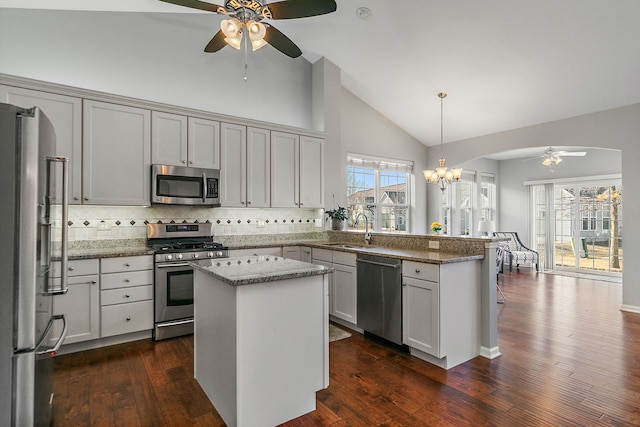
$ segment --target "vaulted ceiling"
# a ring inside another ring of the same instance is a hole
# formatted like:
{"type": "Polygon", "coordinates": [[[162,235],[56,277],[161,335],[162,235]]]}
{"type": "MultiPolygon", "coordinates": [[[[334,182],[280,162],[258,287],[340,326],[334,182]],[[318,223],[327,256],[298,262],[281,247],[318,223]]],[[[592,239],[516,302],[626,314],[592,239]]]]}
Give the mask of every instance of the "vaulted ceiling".
{"type": "MultiPolygon", "coordinates": [[[[640,24],[640,2],[636,0],[483,0],[337,0],[338,12],[323,16],[274,22],[277,28],[286,34],[302,49],[304,58],[312,62],[324,56],[342,70],[342,85],[426,145],[437,145],[440,140],[440,101],[436,94],[445,90],[449,95],[445,101],[445,142],[464,139],[637,103],[640,103],[640,24]],[[361,6],[370,9],[369,17],[358,11],[361,6]]],[[[107,11],[184,13],[196,15],[193,10],[152,0],[0,0],[0,7],[107,11]]],[[[201,50],[208,40],[194,40],[193,48],[201,50]]],[[[212,27],[224,18],[211,13],[212,27]]]]}

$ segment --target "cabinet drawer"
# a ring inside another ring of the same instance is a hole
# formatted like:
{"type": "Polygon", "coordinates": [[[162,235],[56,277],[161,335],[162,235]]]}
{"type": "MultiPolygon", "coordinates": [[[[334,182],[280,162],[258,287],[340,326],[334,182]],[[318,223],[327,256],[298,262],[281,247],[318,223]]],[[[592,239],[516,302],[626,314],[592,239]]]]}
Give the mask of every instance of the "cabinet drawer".
{"type": "Polygon", "coordinates": [[[340,264],[349,266],[356,267],[357,254],[338,251],[333,251],[333,264],[340,264]]]}
{"type": "MultiPolygon", "coordinates": [[[[68,277],[98,274],[99,270],[98,259],[84,259],[80,260],[69,260],[67,267],[67,271],[68,277]]],[[[61,277],[61,263],[58,261],[52,263],[52,277],[61,277]]]]}
{"type": "Polygon", "coordinates": [[[101,336],[104,337],[123,334],[145,330],[149,330],[153,328],[153,300],[106,306],[101,308],[101,336]]]}
{"type": "Polygon", "coordinates": [[[313,248],[312,251],[312,259],[315,260],[323,261],[331,263],[333,262],[333,251],[325,249],[313,248]]]}
{"type": "Polygon", "coordinates": [[[146,285],[144,286],[139,286],[105,290],[101,291],[101,306],[106,306],[110,305],[128,303],[149,300],[153,298],[153,285],[146,285]]]}
{"type": "Polygon", "coordinates": [[[118,273],[104,274],[101,275],[101,290],[136,286],[153,285],[153,270],[145,270],[143,271],[135,271],[118,273]]]}
{"type": "Polygon", "coordinates": [[[404,277],[410,277],[422,280],[426,280],[434,282],[439,282],[439,265],[435,264],[420,263],[411,261],[403,261],[403,273],[402,271],[404,277]]]}
{"type": "Polygon", "coordinates": [[[142,256],[114,257],[115,258],[104,258],[100,260],[101,266],[101,273],[109,273],[142,270],[153,269],[153,255],[144,255],[142,256]]]}

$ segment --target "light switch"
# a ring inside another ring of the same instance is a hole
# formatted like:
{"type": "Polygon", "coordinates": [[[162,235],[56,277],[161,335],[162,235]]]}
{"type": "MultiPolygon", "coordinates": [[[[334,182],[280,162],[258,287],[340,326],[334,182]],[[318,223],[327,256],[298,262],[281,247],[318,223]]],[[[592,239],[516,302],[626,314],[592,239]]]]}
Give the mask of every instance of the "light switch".
{"type": "Polygon", "coordinates": [[[435,240],[429,240],[429,249],[439,249],[439,241],[435,240]]]}

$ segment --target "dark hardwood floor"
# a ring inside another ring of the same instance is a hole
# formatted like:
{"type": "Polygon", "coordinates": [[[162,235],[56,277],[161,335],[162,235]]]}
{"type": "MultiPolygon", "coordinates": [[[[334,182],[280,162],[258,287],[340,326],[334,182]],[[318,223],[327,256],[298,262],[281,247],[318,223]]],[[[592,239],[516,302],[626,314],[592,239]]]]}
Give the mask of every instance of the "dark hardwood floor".
{"type": "MultiPolygon", "coordinates": [[[[317,394],[317,410],[284,425],[288,427],[309,426],[621,426],[640,425],[640,315],[620,312],[621,284],[534,273],[524,270],[499,277],[508,303],[498,306],[499,344],[502,356],[493,360],[478,358],[446,371],[354,333],[353,337],[330,344],[330,387],[317,394]]],[[[143,341],[55,358],[54,399],[54,426],[184,426],[188,425],[219,426],[225,425],[193,378],[193,337],[183,337],[155,343],[143,341]]]]}

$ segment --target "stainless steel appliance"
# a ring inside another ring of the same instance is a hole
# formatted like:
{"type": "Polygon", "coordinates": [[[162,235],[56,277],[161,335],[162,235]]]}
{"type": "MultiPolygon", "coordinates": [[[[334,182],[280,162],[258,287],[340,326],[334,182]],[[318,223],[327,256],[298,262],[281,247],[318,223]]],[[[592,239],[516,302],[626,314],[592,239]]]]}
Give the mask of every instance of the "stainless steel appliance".
{"type": "Polygon", "coordinates": [[[202,259],[224,258],[229,257],[229,249],[213,241],[213,230],[211,223],[183,224],[147,224],[147,237],[148,245],[155,251],[155,316],[154,339],[159,340],[193,333],[193,299],[194,271],[187,261],[202,259]]]}
{"type": "Polygon", "coordinates": [[[359,254],[357,260],[357,326],[365,331],[402,346],[402,281],[401,260],[365,254],[359,254]]]}
{"type": "Polygon", "coordinates": [[[52,303],[53,295],[65,292],[67,264],[67,158],[54,157],[55,135],[52,125],[38,108],[25,109],[0,103],[0,145],[3,151],[0,161],[0,169],[3,175],[3,184],[0,188],[0,217],[3,221],[2,228],[3,244],[0,248],[0,279],[2,294],[0,301],[0,367],[0,426],[48,426],[50,422],[52,395],[52,359],[66,338],[67,328],[64,316],[53,316],[52,303]],[[62,287],[55,285],[50,277],[52,246],[51,240],[54,226],[61,228],[62,287]],[[57,320],[63,323],[63,331],[55,345],[48,347],[53,335],[53,325],[57,320]],[[58,162],[62,165],[62,188],[55,185],[58,162]],[[52,214],[54,209],[61,209],[61,223],[53,225],[52,214]]]}
{"type": "Polygon", "coordinates": [[[151,200],[152,204],[163,204],[186,205],[207,206],[211,207],[220,206],[220,171],[216,169],[209,169],[163,165],[152,165],[152,183],[151,200]]]}

